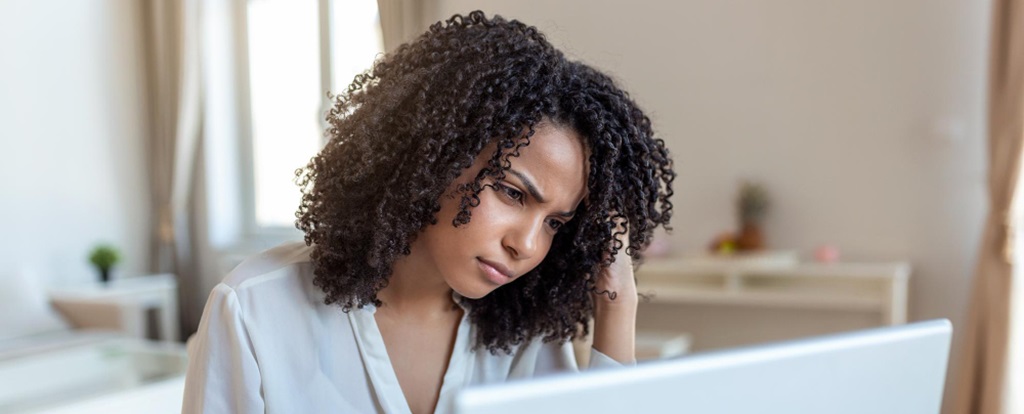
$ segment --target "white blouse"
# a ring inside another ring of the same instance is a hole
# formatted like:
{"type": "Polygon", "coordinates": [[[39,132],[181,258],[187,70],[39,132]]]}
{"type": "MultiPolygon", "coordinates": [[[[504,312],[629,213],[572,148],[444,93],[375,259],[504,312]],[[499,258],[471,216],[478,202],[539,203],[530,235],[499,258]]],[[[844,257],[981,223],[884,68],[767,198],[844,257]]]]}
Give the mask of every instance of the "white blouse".
{"type": "MultiPolygon", "coordinates": [[[[343,313],[338,305],[324,305],[325,294],[312,284],[311,248],[300,242],[276,247],[244,261],[212,290],[197,332],[188,345],[189,360],[182,413],[410,413],[374,317],[375,307],[369,306],[343,313]]],[[[472,349],[476,330],[464,311],[440,391],[435,413],[451,412],[454,394],[468,385],[491,383],[577,369],[571,343],[545,343],[539,338],[515,348],[511,355],[472,349]]],[[[618,362],[592,349],[590,367],[621,366],[618,362]]]]}

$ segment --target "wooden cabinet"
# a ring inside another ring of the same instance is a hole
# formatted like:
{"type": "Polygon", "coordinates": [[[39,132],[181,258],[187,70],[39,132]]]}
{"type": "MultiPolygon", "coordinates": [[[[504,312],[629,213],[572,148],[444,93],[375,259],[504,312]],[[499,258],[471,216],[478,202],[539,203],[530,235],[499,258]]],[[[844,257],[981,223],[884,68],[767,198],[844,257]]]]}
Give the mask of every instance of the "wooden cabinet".
{"type": "Polygon", "coordinates": [[[910,265],[904,262],[856,263],[806,263],[797,261],[794,253],[768,253],[759,255],[728,259],[709,257],[650,259],[637,273],[639,292],[648,298],[641,300],[638,328],[692,333],[696,350],[742,345],[764,341],[780,340],[874,326],[904,324],[907,320],[907,302],[910,265]],[[703,320],[727,314],[734,322],[696,323],[695,313],[703,315],[703,320]],[[715,339],[710,346],[700,346],[704,334],[718,334],[730,330],[729,338],[715,339]],[[805,317],[815,317],[814,321],[804,322],[805,317]],[[766,334],[758,336],[757,330],[766,334]]]}

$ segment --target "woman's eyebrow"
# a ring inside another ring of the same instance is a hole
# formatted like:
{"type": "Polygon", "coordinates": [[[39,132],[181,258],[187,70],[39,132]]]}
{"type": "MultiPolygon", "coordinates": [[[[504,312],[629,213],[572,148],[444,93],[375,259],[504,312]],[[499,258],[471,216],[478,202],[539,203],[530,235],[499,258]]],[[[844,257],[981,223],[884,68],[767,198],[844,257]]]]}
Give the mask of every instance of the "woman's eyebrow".
{"type": "Polygon", "coordinates": [[[516,170],[510,168],[507,171],[518,177],[523,184],[526,188],[528,193],[540,203],[547,203],[546,199],[540,194],[538,190],[529,177],[522,173],[516,170]]]}
{"type": "MultiPolygon", "coordinates": [[[[525,174],[510,168],[506,170],[516,176],[523,184],[526,188],[527,192],[540,203],[547,203],[546,199],[541,195],[536,187],[530,179],[525,174]]],[[[575,211],[570,211],[566,212],[558,212],[555,214],[566,218],[570,218],[574,216],[575,211]]]]}

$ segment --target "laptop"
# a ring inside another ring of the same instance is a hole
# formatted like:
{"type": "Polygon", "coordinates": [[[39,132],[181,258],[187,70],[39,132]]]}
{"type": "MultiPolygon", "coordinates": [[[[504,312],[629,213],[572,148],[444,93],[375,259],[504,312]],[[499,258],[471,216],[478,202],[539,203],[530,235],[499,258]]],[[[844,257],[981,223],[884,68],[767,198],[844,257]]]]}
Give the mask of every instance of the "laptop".
{"type": "Polygon", "coordinates": [[[636,366],[554,375],[530,380],[467,388],[455,397],[453,412],[459,414],[485,414],[567,412],[607,413],[725,413],[936,414],[940,412],[952,332],[950,320],[940,319],[908,324],[763,345],[689,355],[680,358],[642,363],[636,366]]]}

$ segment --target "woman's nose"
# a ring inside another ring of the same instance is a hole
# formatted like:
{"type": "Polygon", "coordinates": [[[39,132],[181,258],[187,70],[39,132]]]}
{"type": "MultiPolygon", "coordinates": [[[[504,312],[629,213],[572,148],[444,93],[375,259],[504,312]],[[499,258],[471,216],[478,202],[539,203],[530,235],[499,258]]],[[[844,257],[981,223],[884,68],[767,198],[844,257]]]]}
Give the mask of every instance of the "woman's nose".
{"type": "Polygon", "coordinates": [[[535,221],[528,225],[515,225],[510,228],[503,241],[505,248],[509,250],[513,258],[519,260],[529,259],[538,253],[540,244],[539,239],[542,235],[543,227],[543,222],[535,221]]]}

